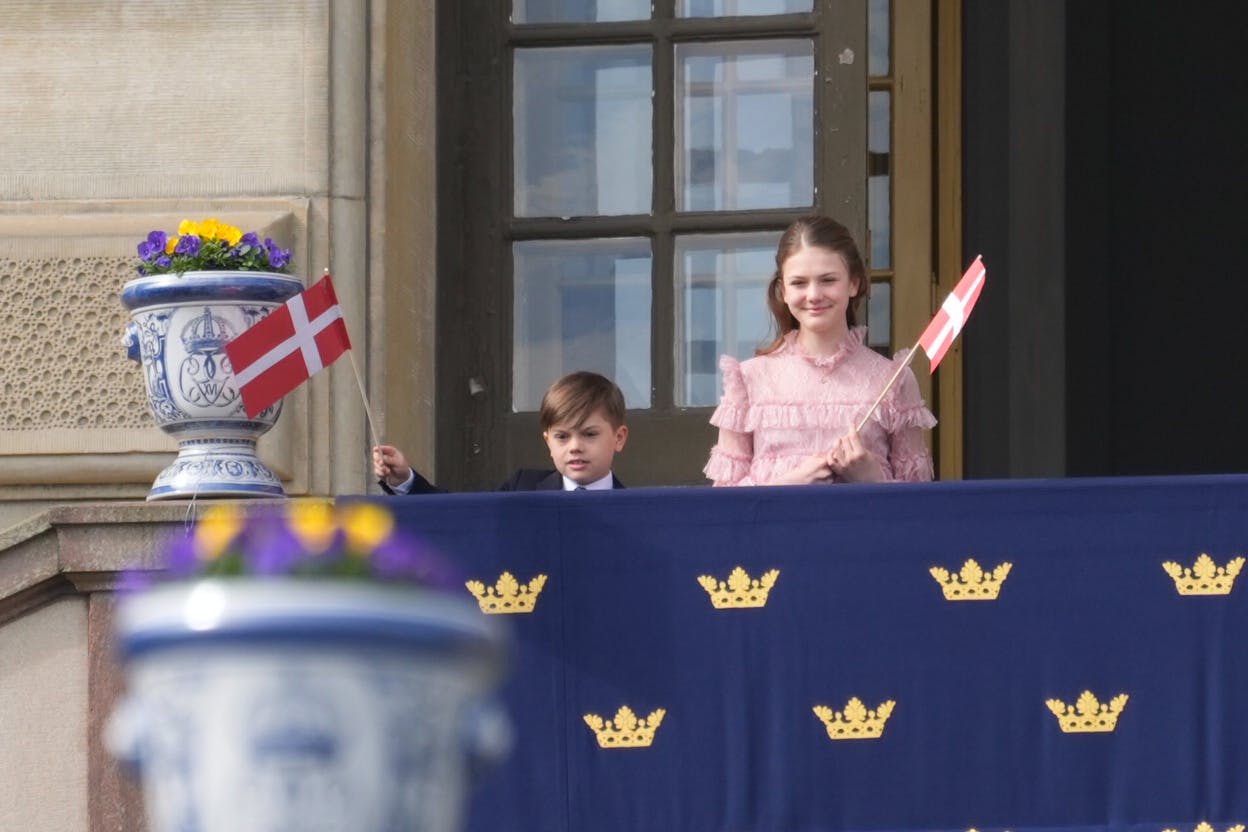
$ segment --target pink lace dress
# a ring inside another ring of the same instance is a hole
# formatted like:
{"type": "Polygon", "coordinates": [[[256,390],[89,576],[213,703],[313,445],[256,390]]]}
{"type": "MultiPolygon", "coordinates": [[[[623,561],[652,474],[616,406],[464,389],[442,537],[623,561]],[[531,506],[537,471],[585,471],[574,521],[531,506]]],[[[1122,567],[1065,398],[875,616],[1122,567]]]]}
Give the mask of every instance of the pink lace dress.
{"type": "MultiPolygon", "coordinates": [[[[854,328],[831,356],[810,356],[796,344],[796,331],[789,333],[783,345],[772,353],[740,362],[729,356],[720,357],[724,391],[721,401],[710,420],[720,433],[703,473],[717,486],[761,485],[770,483],[812,453],[827,451],[860,420],[894,372],[896,365],[864,345],[865,328],[854,328]]],[[[860,433],[866,449],[877,457],[887,480],[926,481],[933,478],[932,460],[922,432],[937,422],[922,400],[913,372],[907,368],[860,433]]]]}

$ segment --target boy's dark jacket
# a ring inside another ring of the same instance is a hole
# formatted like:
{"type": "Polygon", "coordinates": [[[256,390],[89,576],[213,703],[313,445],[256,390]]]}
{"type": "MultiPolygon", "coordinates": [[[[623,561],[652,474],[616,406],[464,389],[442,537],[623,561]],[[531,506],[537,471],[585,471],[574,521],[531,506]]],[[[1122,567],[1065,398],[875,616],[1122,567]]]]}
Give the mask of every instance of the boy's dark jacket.
{"type": "MultiPolygon", "coordinates": [[[[501,491],[530,491],[563,490],[562,476],[556,469],[522,469],[517,470],[510,479],[500,485],[496,490],[501,491]]],[[[414,479],[411,489],[408,493],[414,495],[419,494],[450,493],[446,490],[431,483],[418,472],[413,471],[414,479]]],[[[384,480],[379,480],[380,485],[387,493],[396,494],[384,480]]],[[[613,477],[614,489],[621,489],[625,487],[618,478],[613,477]]]]}

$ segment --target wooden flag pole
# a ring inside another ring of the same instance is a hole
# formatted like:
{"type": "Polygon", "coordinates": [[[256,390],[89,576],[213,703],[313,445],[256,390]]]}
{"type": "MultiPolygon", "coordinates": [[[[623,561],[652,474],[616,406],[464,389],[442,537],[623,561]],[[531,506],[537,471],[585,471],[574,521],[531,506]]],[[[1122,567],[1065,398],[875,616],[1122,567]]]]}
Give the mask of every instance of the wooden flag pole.
{"type": "Polygon", "coordinates": [[[958,335],[977,299],[986,273],[986,268],[982,263],[982,255],[977,255],[949,295],[945,299],[936,315],[919,336],[904,362],[899,366],[865,415],[857,424],[856,431],[860,432],[903,371],[911,362],[916,352],[922,345],[929,358],[932,373],[958,335]]]}
{"type": "MultiPolygon", "coordinates": [[[[373,447],[380,445],[380,443],[362,377],[354,357],[353,349],[346,349],[347,354],[361,397],[368,424],[373,447]]],[[[330,271],[326,266],[322,276],[330,276],[330,271]]],[[[369,458],[371,459],[371,452],[369,458]]]]}
{"type": "Polygon", "coordinates": [[[857,424],[856,431],[860,432],[877,409],[882,400],[905,369],[909,366],[913,359],[915,354],[919,348],[920,342],[916,341],[914,345],[910,350],[908,355],[905,361],[901,363],[872,405],[867,412],[857,424]]]}
{"type": "Polygon", "coordinates": [[[380,445],[378,435],[369,404],[360,372],[353,356],[353,350],[348,349],[347,353],[360,393],[363,403],[370,431],[373,447],[380,445]]]}

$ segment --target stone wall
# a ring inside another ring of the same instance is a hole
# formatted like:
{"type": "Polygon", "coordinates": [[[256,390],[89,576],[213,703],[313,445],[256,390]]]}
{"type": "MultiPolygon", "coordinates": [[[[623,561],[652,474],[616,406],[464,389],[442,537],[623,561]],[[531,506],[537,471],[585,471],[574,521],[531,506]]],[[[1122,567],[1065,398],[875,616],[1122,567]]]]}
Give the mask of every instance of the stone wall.
{"type": "MultiPolygon", "coordinates": [[[[385,139],[399,130],[406,146],[392,154],[404,179],[433,182],[433,1],[388,5],[385,0],[220,0],[209,8],[189,0],[12,0],[0,31],[0,529],[58,501],[143,498],[155,474],[172,459],[174,443],[151,425],[137,367],[125,359],[120,340],[127,319],[118,292],[132,274],[134,247],[152,229],[174,230],[182,218],[217,217],[241,228],[277,231],[274,236],[294,250],[294,269],[310,283],[328,267],[333,273],[365,381],[380,385],[387,351],[409,355],[412,366],[432,365],[432,302],[417,352],[408,349],[412,336],[384,337],[384,327],[396,313],[387,293],[408,304],[415,297],[433,297],[433,213],[428,201],[412,238],[420,249],[414,281],[385,284],[385,228],[391,218],[383,192],[370,199],[370,183],[382,189],[389,180],[385,139]],[[406,32],[401,62],[387,57],[389,31],[406,32]],[[396,121],[387,127],[387,112],[396,102],[404,105],[396,121]]],[[[260,442],[261,457],[283,476],[289,494],[353,493],[367,489],[367,447],[371,443],[357,384],[348,361],[320,375],[288,400],[279,426],[260,442]]],[[[390,408],[407,414],[409,401],[418,397],[430,415],[395,440],[427,441],[417,459],[431,455],[432,439],[424,436],[423,423],[432,424],[432,371],[396,374],[405,400],[387,408],[385,391],[372,394],[379,423],[390,408]]],[[[397,222],[416,217],[410,209],[397,222]]]]}
{"type": "Polygon", "coordinates": [[[88,808],[87,763],[87,687],[86,604],[83,598],[65,598],[43,607],[0,628],[0,749],[0,829],[30,832],[57,832],[87,829],[88,808]]]}
{"type": "MultiPolygon", "coordinates": [[[[127,318],[118,294],[131,273],[136,244],[153,228],[174,229],[182,218],[216,217],[245,229],[269,230],[294,252],[296,271],[310,281],[331,268],[380,438],[404,448],[421,469],[433,471],[436,262],[434,0],[303,0],[297,3],[221,0],[208,6],[189,0],[9,0],[0,36],[0,529],[0,829],[135,832],[143,828],[137,790],[104,753],[100,731],[122,684],[110,651],[112,591],[118,569],[153,557],[159,538],[194,513],[189,504],[141,504],[153,478],[174,456],[175,443],[152,426],[137,365],[127,362],[121,340],[127,318]]],[[[288,397],[278,427],[260,441],[259,454],[280,475],[290,495],[357,494],[373,488],[368,470],[369,424],[350,362],[342,360],[288,397]]]]}

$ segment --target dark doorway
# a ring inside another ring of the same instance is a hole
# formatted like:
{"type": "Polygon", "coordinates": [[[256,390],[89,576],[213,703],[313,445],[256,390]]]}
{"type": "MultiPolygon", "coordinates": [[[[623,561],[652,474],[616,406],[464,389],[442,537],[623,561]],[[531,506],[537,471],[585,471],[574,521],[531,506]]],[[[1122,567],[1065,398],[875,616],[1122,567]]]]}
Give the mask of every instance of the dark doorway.
{"type": "Polygon", "coordinates": [[[1239,3],[1204,3],[1182,8],[1161,0],[1067,3],[1067,386],[1068,472],[1073,475],[1183,474],[1248,471],[1248,438],[1241,424],[1248,406],[1248,351],[1245,347],[1248,277],[1243,266],[1248,244],[1242,200],[1248,180],[1248,113],[1241,92],[1248,80],[1242,41],[1248,14],[1239,3]]]}

